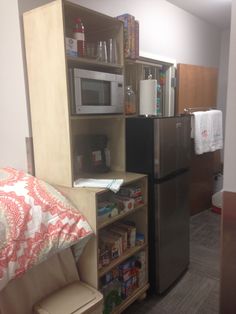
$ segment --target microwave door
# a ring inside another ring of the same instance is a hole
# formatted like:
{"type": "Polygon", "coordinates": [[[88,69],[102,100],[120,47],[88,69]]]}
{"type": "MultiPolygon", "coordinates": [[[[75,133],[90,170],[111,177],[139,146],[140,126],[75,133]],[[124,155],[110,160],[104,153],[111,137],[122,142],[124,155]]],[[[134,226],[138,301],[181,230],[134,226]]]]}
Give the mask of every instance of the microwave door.
{"type": "Polygon", "coordinates": [[[109,106],[111,102],[111,82],[84,78],[81,78],[81,101],[82,101],[81,105],[84,106],[99,106],[103,107],[105,106],[109,106]]]}
{"type": "Polygon", "coordinates": [[[123,100],[122,102],[120,101],[124,99],[123,78],[119,80],[115,81],[111,83],[111,92],[112,104],[115,109],[116,107],[116,112],[124,113],[122,112],[124,111],[123,100]]]}
{"type": "Polygon", "coordinates": [[[123,111],[123,76],[115,74],[93,71],[77,69],[74,69],[74,81],[75,103],[75,114],[99,114],[122,113],[123,111]]]}
{"type": "Polygon", "coordinates": [[[105,108],[110,107],[111,99],[111,92],[110,94],[111,86],[111,82],[85,78],[75,78],[75,91],[76,113],[86,114],[101,113],[107,112],[105,108]]]}

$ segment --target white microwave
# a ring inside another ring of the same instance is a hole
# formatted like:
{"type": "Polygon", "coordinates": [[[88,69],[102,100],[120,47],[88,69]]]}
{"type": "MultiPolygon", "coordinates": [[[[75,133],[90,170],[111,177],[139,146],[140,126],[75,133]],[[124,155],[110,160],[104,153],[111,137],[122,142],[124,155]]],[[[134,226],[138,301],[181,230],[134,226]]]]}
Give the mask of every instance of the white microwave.
{"type": "Polygon", "coordinates": [[[70,70],[70,85],[72,108],[72,114],[104,114],[123,113],[124,109],[124,96],[123,75],[114,74],[88,70],[82,69],[74,68],[70,70]]]}

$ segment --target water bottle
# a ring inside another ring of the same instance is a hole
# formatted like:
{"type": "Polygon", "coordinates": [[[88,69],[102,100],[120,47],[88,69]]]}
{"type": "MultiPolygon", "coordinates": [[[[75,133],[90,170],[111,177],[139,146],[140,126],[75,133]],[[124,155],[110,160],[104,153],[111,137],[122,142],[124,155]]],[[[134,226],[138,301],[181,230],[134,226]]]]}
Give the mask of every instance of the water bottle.
{"type": "Polygon", "coordinates": [[[85,41],[84,26],[80,18],[77,18],[75,21],[75,26],[73,30],[73,36],[77,41],[77,53],[79,57],[84,57],[85,55],[85,41]]]}
{"type": "Polygon", "coordinates": [[[131,86],[129,84],[126,88],[125,95],[125,113],[128,114],[135,114],[136,112],[135,95],[134,91],[133,91],[131,86]]]}

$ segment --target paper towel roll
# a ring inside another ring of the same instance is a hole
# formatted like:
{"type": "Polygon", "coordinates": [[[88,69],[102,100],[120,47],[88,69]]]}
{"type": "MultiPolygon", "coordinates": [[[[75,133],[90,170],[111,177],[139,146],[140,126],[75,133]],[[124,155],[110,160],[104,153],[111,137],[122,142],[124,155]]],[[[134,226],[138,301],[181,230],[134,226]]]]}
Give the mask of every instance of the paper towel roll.
{"type": "Polygon", "coordinates": [[[147,79],[149,80],[140,80],[140,114],[143,115],[156,115],[157,97],[157,80],[147,79]]]}

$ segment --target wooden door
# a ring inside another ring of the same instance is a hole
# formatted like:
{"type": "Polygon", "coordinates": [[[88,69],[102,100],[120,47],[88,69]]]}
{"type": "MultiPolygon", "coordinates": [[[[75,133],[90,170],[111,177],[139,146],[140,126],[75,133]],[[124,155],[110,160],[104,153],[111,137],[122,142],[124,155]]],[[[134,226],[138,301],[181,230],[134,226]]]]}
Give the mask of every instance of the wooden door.
{"type": "Polygon", "coordinates": [[[217,80],[218,72],[216,68],[205,67],[201,66],[182,64],[178,64],[177,69],[177,113],[183,113],[185,108],[205,107],[206,108],[216,108],[217,88],[217,80]]]}
{"type": "MultiPolygon", "coordinates": [[[[184,109],[201,107],[206,108],[216,108],[217,86],[217,80],[218,72],[216,68],[205,67],[201,66],[182,64],[178,64],[177,70],[176,113],[184,113],[184,109]]],[[[191,214],[192,215],[211,207],[211,200],[213,192],[213,185],[214,175],[220,168],[220,151],[212,153],[205,153],[201,155],[196,155],[194,152],[194,143],[192,139],[191,166],[190,202],[191,214]]]]}

